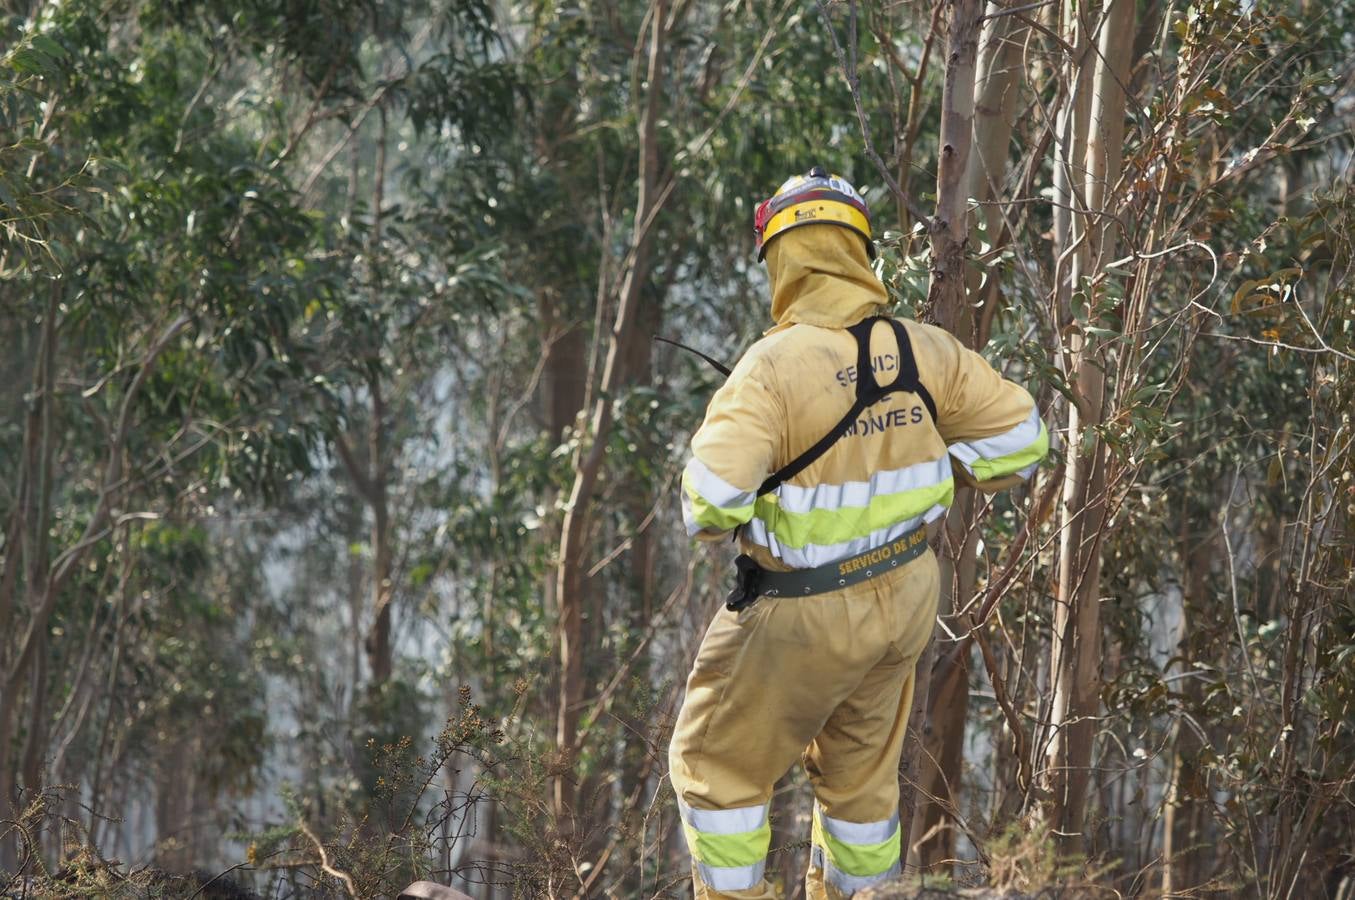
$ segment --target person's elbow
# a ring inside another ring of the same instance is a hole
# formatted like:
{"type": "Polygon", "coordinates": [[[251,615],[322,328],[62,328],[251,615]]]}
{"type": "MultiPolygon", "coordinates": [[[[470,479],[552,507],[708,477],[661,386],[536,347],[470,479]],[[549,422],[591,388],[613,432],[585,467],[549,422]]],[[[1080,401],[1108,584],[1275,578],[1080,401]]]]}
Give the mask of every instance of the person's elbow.
{"type": "Polygon", "coordinates": [[[715,475],[694,457],[683,474],[681,494],[683,517],[688,535],[704,541],[717,540],[752,519],[756,492],[739,490],[715,475]]]}
{"type": "Polygon", "coordinates": [[[955,474],[962,483],[986,492],[994,492],[1014,487],[1029,479],[1048,454],[1050,444],[1049,431],[1033,407],[1030,415],[1019,424],[1008,430],[986,438],[953,443],[949,448],[955,474]]]}

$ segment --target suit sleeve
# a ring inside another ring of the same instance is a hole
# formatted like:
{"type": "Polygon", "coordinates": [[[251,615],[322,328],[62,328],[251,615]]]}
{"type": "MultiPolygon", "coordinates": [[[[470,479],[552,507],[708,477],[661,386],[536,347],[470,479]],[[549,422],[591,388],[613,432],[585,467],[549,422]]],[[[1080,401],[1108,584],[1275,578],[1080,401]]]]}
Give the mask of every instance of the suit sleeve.
{"type": "Polygon", "coordinates": [[[1030,477],[1049,451],[1050,437],[1030,393],[1020,385],[1002,378],[981,355],[964,347],[948,333],[943,333],[946,346],[943,355],[949,364],[949,374],[937,398],[939,430],[948,447],[955,473],[960,480],[987,492],[1011,487],[1030,477]]]}
{"type": "Polygon", "coordinates": [[[737,368],[730,379],[713,396],[702,424],[691,440],[692,455],[683,472],[681,493],[684,519],[688,533],[704,540],[716,539],[752,519],[757,489],[769,474],[782,430],[781,405],[773,393],[755,378],[737,368]]]}

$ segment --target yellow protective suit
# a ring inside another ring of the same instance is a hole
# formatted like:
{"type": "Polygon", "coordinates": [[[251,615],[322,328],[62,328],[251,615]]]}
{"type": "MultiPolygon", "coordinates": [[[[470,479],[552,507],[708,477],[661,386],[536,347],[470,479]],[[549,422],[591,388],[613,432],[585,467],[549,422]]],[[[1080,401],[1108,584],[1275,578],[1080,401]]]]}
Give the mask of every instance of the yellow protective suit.
{"type": "MultiPolygon", "coordinates": [[[[855,401],[857,345],[845,328],[879,312],[887,294],[869,266],[861,238],[846,228],[824,226],[789,230],[767,246],[774,327],[745,354],[710,403],[683,476],[683,506],[688,532],[709,540],[739,528],[740,547],[766,569],[785,570],[821,566],[891,542],[944,515],[955,489],[951,470],[989,490],[1028,477],[1047,452],[1049,437],[1027,390],[998,376],[986,361],[940,329],[905,321],[921,381],[937,407],[935,423],[917,394],[896,391],[869,408],[832,448],[772,494],[755,497],[760,482],[831,430],[855,401]]],[[[773,784],[802,756],[816,796],[807,887],[810,900],[845,897],[898,873],[900,852],[897,768],[911,702],[915,664],[931,634],[938,595],[936,560],[929,550],[909,563],[838,591],[805,597],[764,597],[737,614],[722,608],[709,627],[695,662],[670,749],[670,770],[693,863],[696,898],[772,898],[776,894],[762,875],[770,836],[767,812],[773,784]]],[[[870,354],[878,381],[887,387],[900,362],[891,328],[875,327],[870,354]]]]}

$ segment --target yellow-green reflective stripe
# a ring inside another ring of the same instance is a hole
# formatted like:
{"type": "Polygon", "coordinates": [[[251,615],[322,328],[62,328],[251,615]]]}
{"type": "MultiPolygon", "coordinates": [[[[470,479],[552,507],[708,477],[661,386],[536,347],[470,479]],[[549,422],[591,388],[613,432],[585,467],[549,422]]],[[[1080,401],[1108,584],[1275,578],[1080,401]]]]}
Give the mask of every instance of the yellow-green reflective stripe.
{"type": "Polygon", "coordinates": [[[863,877],[875,876],[884,873],[900,861],[901,843],[900,826],[896,823],[892,834],[884,840],[874,844],[850,844],[836,838],[824,828],[816,809],[812,826],[812,843],[823,848],[827,859],[835,868],[849,875],[863,877]]]}
{"type": "Polygon", "coordinates": [[[937,484],[892,494],[876,496],[866,506],[793,512],[780,508],[774,494],[763,495],[755,504],[756,516],[767,524],[768,531],[783,545],[797,550],[811,544],[835,544],[870,535],[871,533],[924,513],[935,505],[948,506],[955,490],[952,478],[937,484]]]}
{"type": "Polygon", "coordinates": [[[714,834],[701,832],[684,822],[683,829],[692,856],[700,862],[712,867],[729,868],[751,866],[764,859],[770,844],[771,831],[769,822],[752,831],[732,834],[714,834]]]}
{"type": "Polygon", "coordinates": [[[728,530],[751,519],[754,513],[754,508],[752,504],[737,507],[723,508],[712,503],[699,493],[691,483],[689,475],[684,472],[682,486],[685,494],[690,502],[693,519],[701,526],[728,530]]]}
{"type": "Polygon", "coordinates": [[[984,481],[1005,476],[1019,471],[1037,463],[1047,455],[1049,447],[1049,434],[1043,422],[1041,422],[1039,435],[1034,442],[1025,448],[1014,453],[992,459],[979,458],[968,466],[977,480],[984,481]]]}

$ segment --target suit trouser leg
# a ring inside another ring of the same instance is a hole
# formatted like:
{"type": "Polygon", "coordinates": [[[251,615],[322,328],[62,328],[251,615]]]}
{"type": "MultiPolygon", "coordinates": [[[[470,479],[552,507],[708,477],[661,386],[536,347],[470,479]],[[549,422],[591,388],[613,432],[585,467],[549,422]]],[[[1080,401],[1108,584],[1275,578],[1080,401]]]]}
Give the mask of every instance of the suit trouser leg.
{"type": "Polygon", "coordinates": [[[805,766],[816,794],[810,868],[806,878],[807,900],[838,900],[901,873],[902,836],[899,824],[898,767],[913,699],[917,661],[931,636],[938,596],[936,560],[929,553],[898,589],[893,608],[899,611],[895,640],[885,657],[865,677],[855,691],[836,708],[805,754],[805,766]]]}
{"type": "Polygon", "coordinates": [[[935,562],[929,553],[896,573],[837,592],[804,599],[763,599],[738,615],[722,609],[710,625],[695,662],[670,749],[671,778],[678,795],[685,835],[693,855],[695,897],[755,900],[776,896],[763,874],[770,833],[766,812],[774,783],[811,747],[806,760],[813,777],[832,787],[842,781],[844,799],[831,801],[828,824],[833,825],[833,814],[858,815],[864,807],[844,798],[864,792],[883,792],[869,808],[887,804],[897,808],[897,785],[892,781],[901,741],[890,738],[897,717],[906,723],[912,664],[929,635],[935,604],[935,562]],[[890,771],[889,783],[879,776],[849,784],[834,774],[838,754],[849,768],[859,761],[846,746],[855,740],[874,748],[872,772],[890,771]],[[913,601],[919,591],[930,591],[930,601],[913,601]],[[925,615],[925,628],[914,620],[925,615]]]}
{"type": "Polygon", "coordinates": [[[782,764],[785,749],[763,746],[749,757],[739,758],[731,753],[731,736],[749,733],[744,700],[758,653],[756,614],[752,608],[739,615],[722,609],[709,626],[688,681],[686,698],[679,713],[670,750],[670,776],[676,790],[683,831],[692,857],[692,881],[695,900],[776,900],[777,893],[763,875],[770,841],[769,804],[772,785],[778,776],[770,774],[782,764]]]}
{"type": "Polygon", "coordinates": [[[809,646],[796,646],[790,620],[798,618],[794,609],[765,598],[738,614],[722,609],[709,626],[688,681],[686,698],[680,710],[670,751],[670,777],[677,792],[684,833],[693,858],[693,886],[696,899],[769,900],[777,895],[763,874],[770,841],[769,802],[775,781],[793,766],[847,689],[822,691],[807,683],[789,662],[808,655],[809,646]]]}

